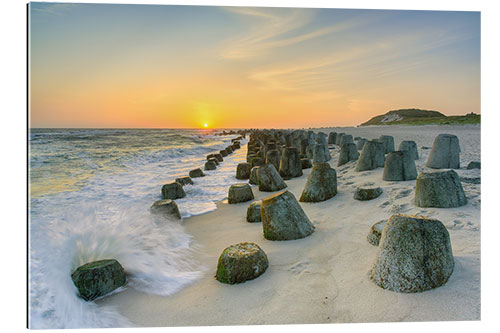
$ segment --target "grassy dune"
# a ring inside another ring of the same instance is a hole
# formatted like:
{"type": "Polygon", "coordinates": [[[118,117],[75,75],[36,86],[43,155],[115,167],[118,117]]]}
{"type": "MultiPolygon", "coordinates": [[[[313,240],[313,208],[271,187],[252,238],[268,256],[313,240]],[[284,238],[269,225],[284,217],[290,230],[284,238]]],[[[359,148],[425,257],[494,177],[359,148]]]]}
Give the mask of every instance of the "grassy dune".
{"type": "Polygon", "coordinates": [[[440,112],[434,111],[415,109],[402,109],[400,110],[392,110],[385,114],[374,117],[364,123],[360,124],[360,126],[378,125],[455,125],[476,124],[480,124],[480,115],[476,114],[469,114],[461,116],[446,116],[440,112]]]}
{"type": "Polygon", "coordinates": [[[434,124],[435,125],[455,125],[476,124],[480,124],[480,115],[476,115],[454,116],[435,118],[436,117],[428,118],[414,118],[404,119],[400,121],[396,121],[383,123],[383,125],[430,125],[434,124]]]}

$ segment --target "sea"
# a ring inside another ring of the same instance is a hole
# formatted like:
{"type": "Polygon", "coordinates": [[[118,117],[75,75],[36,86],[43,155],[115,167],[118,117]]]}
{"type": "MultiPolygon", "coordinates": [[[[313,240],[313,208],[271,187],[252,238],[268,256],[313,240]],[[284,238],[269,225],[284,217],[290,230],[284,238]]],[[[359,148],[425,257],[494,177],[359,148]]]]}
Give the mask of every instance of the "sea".
{"type": "Polygon", "coordinates": [[[226,199],[228,187],[235,182],[236,165],[246,159],[242,149],[224,158],[216,170],[204,171],[207,176],[193,179],[194,184],[183,186],[187,196],[177,201],[183,220],[170,220],[150,214],[149,209],[154,201],[161,199],[161,186],[182,176],[187,176],[190,170],[204,166],[206,155],[226,148],[237,135],[218,136],[213,130],[182,129],[29,129],[29,170],[28,273],[29,295],[28,318],[30,328],[41,329],[69,328],[118,327],[135,326],[113,308],[81,300],[71,278],[71,273],[78,267],[90,261],[113,258],[118,260],[127,271],[127,285],[114,292],[122,292],[129,288],[166,297],[193,283],[204,274],[206,269],[195,261],[196,242],[184,229],[183,224],[188,217],[207,213],[216,209],[216,202],[226,199]]]}

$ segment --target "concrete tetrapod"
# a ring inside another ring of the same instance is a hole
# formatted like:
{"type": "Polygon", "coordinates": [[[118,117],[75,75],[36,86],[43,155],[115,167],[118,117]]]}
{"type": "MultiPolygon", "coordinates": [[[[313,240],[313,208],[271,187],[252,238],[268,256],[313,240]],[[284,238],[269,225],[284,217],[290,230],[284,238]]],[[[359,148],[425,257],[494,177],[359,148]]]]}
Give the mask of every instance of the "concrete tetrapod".
{"type": "Polygon", "coordinates": [[[240,183],[238,184],[234,184],[230,186],[228,193],[228,203],[230,204],[234,204],[249,201],[254,199],[254,196],[251,188],[249,184],[244,183],[240,183]]]}
{"type": "Polygon", "coordinates": [[[439,134],[435,139],[430,153],[426,165],[427,167],[437,169],[460,169],[460,150],[458,137],[454,135],[446,134],[439,134]]]}
{"type": "Polygon", "coordinates": [[[313,168],[308,178],[299,201],[304,202],[319,202],[327,200],[333,197],[337,194],[337,180],[336,171],[331,168],[329,164],[325,162],[325,163],[316,164],[313,168]]]}
{"type": "Polygon", "coordinates": [[[378,246],[380,241],[381,235],[387,221],[388,220],[382,220],[372,225],[372,226],[369,233],[367,237],[368,242],[374,246],[378,246]]]}
{"type": "Polygon", "coordinates": [[[260,222],[262,221],[261,216],[261,208],[262,200],[258,200],[250,203],[247,209],[247,219],[246,217],[247,222],[252,222],[250,223],[256,222],[260,222]]]}
{"type": "Polygon", "coordinates": [[[364,201],[366,201],[374,199],[380,196],[383,192],[383,191],[380,187],[372,188],[364,188],[358,187],[355,192],[354,197],[355,200],[364,201]]]}
{"type": "Polygon", "coordinates": [[[251,169],[249,180],[249,184],[253,185],[257,185],[258,184],[257,171],[260,166],[256,166],[251,169]]]}
{"type": "Polygon", "coordinates": [[[390,153],[386,156],[383,175],[383,180],[390,181],[402,181],[413,180],[417,178],[417,171],[413,156],[411,155],[410,151],[395,151],[390,153]]]}
{"type": "Polygon", "coordinates": [[[465,205],[467,201],[464,191],[457,173],[453,170],[446,170],[448,171],[428,172],[421,173],[418,177],[417,176],[415,194],[415,204],[420,207],[431,207],[446,208],[457,207],[465,205]]]}
{"type": "Polygon", "coordinates": [[[379,139],[379,141],[383,143],[384,147],[384,153],[387,154],[387,153],[395,151],[394,137],[392,136],[385,135],[381,135],[379,139]]]}
{"type": "Polygon", "coordinates": [[[276,170],[279,170],[280,160],[281,159],[280,152],[277,150],[271,150],[267,152],[266,157],[265,164],[272,164],[275,166],[276,170]]]}
{"type": "Polygon", "coordinates": [[[345,164],[350,161],[353,161],[358,159],[360,154],[359,153],[355,144],[353,143],[344,143],[341,147],[337,166],[341,166],[345,164]]]}
{"type": "Polygon", "coordinates": [[[201,169],[199,168],[192,170],[189,172],[189,177],[194,178],[200,177],[204,177],[205,175],[201,169]]]}
{"type": "Polygon", "coordinates": [[[409,151],[411,155],[414,160],[418,160],[419,158],[418,149],[415,141],[409,140],[405,140],[400,143],[398,150],[401,151],[405,151],[403,150],[409,151]]]}
{"type": "Polygon", "coordinates": [[[161,191],[162,199],[174,199],[183,198],[187,195],[186,194],[183,189],[182,185],[176,182],[174,182],[163,185],[161,191]]]}
{"type": "Polygon", "coordinates": [[[122,286],[126,283],[126,277],[124,269],[118,261],[114,259],[106,259],[87,263],[79,267],[71,274],[71,278],[78,290],[80,297],[87,301],[91,301],[101,296],[105,295],[122,286]]]}
{"type": "Polygon", "coordinates": [[[219,257],[216,275],[216,279],[220,282],[228,284],[234,284],[243,282],[254,279],[263,274],[267,269],[269,265],[268,259],[264,251],[255,243],[250,243],[245,242],[233,245],[226,248],[219,257]]]}
{"type": "Polygon", "coordinates": [[[442,286],[447,282],[454,269],[454,261],[450,239],[448,231],[440,221],[426,218],[397,214],[390,217],[383,230],[374,264],[369,274],[371,279],[382,288],[398,292],[409,293],[421,292],[442,286]]]}
{"type": "MultiPolygon", "coordinates": [[[[313,166],[314,164],[323,163],[329,161],[329,159],[325,151],[325,148],[323,144],[318,144],[315,144],[313,150],[313,166]]],[[[329,151],[328,154],[329,156],[329,151]]]]}
{"type": "Polygon", "coordinates": [[[170,199],[162,199],[164,200],[159,200],[154,202],[152,206],[150,207],[150,211],[152,214],[156,214],[163,215],[167,217],[173,217],[177,219],[181,219],[181,215],[179,211],[179,209],[175,201],[174,201],[170,199]]]}
{"type": "Polygon", "coordinates": [[[283,149],[279,169],[279,174],[285,179],[289,179],[294,177],[298,177],[303,175],[299,154],[297,148],[293,147],[287,147],[283,149]]]}
{"type": "Polygon", "coordinates": [[[251,168],[251,164],[246,162],[242,162],[244,163],[240,163],[237,165],[236,174],[236,179],[240,179],[241,180],[245,179],[249,179],[250,175],[251,168]]]}
{"type": "Polygon", "coordinates": [[[261,210],[262,222],[264,237],[269,240],[292,240],[306,237],[314,232],[314,227],[306,215],[293,195],[288,191],[282,191],[262,200],[261,210]]]}
{"type": "Polygon", "coordinates": [[[356,146],[358,150],[362,150],[364,146],[367,141],[367,139],[363,138],[361,138],[357,140],[356,145],[356,146]]]}
{"type": "Polygon", "coordinates": [[[275,168],[273,164],[266,164],[262,166],[257,170],[257,180],[259,187],[259,191],[270,192],[281,190],[287,187],[286,183],[285,183],[280,175],[275,168]]]}
{"type": "Polygon", "coordinates": [[[336,144],[337,133],[335,132],[330,132],[328,136],[328,144],[336,144]]]}
{"type": "Polygon", "coordinates": [[[384,147],[382,143],[374,140],[370,140],[365,143],[362,150],[357,162],[355,171],[359,171],[372,170],[379,167],[384,167],[385,160],[384,151],[384,147]]]}
{"type": "Polygon", "coordinates": [[[340,144],[341,147],[344,144],[350,143],[354,143],[353,136],[349,134],[344,134],[341,139],[340,144]]]}

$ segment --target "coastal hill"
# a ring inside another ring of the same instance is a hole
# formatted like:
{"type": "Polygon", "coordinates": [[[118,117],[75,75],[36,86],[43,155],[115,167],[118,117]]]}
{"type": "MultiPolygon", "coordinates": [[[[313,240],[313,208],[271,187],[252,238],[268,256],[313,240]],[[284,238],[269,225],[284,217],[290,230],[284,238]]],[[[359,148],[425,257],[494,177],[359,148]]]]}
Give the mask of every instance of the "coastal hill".
{"type": "Polygon", "coordinates": [[[392,110],[382,115],[378,115],[359,125],[359,126],[380,125],[392,125],[399,124],[406,125],[449,124],[471,124],[480,123],[480,115],[472,113],[462,116],[447,116],[437,111],[412,108],[413,109],[406,109],[392,110]]]}

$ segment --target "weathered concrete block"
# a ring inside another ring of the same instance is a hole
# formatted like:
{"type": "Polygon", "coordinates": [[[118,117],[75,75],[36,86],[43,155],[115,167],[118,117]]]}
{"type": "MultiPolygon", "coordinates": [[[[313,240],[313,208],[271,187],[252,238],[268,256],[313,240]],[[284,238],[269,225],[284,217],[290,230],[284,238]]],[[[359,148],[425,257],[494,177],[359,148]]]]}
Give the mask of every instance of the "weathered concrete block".
{"type": "Polygon", "coordinates": [[[252,153],[247,155],[246,157],[246,161],[247,163],[251,163],[251,160],[254,158],[258,158],[256,157],[260,158],[260,154],[258,152],[256,153],[252,153]]]}
{"type": "Polygon", "coordinates": [[[362,150],[364,146],[364,145],[367,141],[367,139],[361,138],[356,141],[356,146],[358,150],[362,150]]]}
{"type": "Polygon", "coordinates": [[[118,261],[114,259],[106,259],[88,263],[77,268],[71,275],[72,280],[78,290],[80,297],[87,301],[91,301],[101,296],[105,295],[122,286],[126,283],[126,277],[124,269],[118,261]]]}
{"type": "Polygon", "coordinates": [[[267,152],[265,164],[272,164],[275,166],[276,170],[279,170],[279,167],[281,156],[280,152],[277,150],[271,150],[267,152]]]}
{"type": "Polygon", "coordinates": [[[481,163],[476,161],[472,161],[468,164],[467,169],[481,169],[481,163]]]}
{"type": "Polygon", "coordinates": [[[337,133],[336,141],[336,145],[340,145],[342,137],[346,134],[344,133],[337,133]]]}
{"type": "Polygon", "coordinates": [[[247,209],[247,222],[252,222],[250,223],[256,222],[260,222],[262,221],[261,216],[261,208],[262,200],[258,200],[251,203],[249,205],[247,209]]]}
{"type": "Polygon", "coordinates": [[[381,220],[373,225],[370,229],[367,239],[369,243],[375,246],[378,246],[380,241],[381,235],[387,221],[388,220],[381,220]]]}
{"type": "Polygon", "coordinates": [[[222,162],[223,161],[223,157],[222,154],[218,153],[215,153],[214,156],[217,160],[218,162],[222,162]]]}
{"type": "Polygon", "coordinates": [[[395,151],[395,147],[394,140],[393,136],[383,135],[381,135],[379,139],[379,141],[383,143],[384,147],[384,153],[387,154],[387,153],[395,151]]]}
{"type": "Polygon", "coordinates": [[[220,282],[228,284],[234,284],[243,282],[254,279],[263,274],[267,269],[269,264],[268,259],[265,253],[257,244],[244,242],[226,248],[219,257],[216,278],[220,282]]]}
{"type": "Polygon", "coordinates": [[[364,188],[358,187],[360,188],[357,188],[354,194],[354,199],[357,200],[362,201],[366,201],[374,199],[380,196],[383,192],[383,191],[380,187],[372,188],[364,188]]]}
{"type": "Polygon", "coordinates": [[[183,189],[183,188],[180,184],[176,182],[174,182],[163,185],[161,190],[162,198],[163,199],[175,199],[182,198],[186,196],[186,194],[183,189]]]}
{"type": "Polygon", "coordinates": [[[302,158],[301,161],[301,165],[302,169],[307,169],[312,168],[312,164],[310,159],[304,158],[302,158]]]}
{"type": "Polygon", "coordinates": [[[281,158],[280,162],[279,173],[284,179],[290,179],[290,178],[302,176],[303,174],[301,166],[300,157],[297,148],[293,147],[287,147],[283,149],[281,158]]]}
{"type": "Polygon", "coordinates": [[[264,237],[270,240],[292,240],[306,237],[314,232],[314,227],[291,192],[287,191],[282,191],[262,200],[261,212],[264,237]]]}
{"type": "Polygon", "coordinates": [[[249,179],[250,175],[251,167],[250,163],[248,163],[242,162],[244,163],[239,163],[237,166],[236,175],[236,179],[249,179]]]}
{"type": "Polygon", "coordinates": [[[395,151],[389,153],[386,157],[383,176],[383,180],[390,181],[402,181],[413,180],[417,178],[417,171],[413,157],[409,151],[395,151]]]}
{"type": "Polygon", "coordinates": [[[262,166],[257,170],[257,180],[259,187],[259,191],[272,192],[276,191],[281,190],[287,187],[287,186],[278,172],[275,168],[273,164],[266,164],[262,166]]]}
{"type": "Polygon", "coordinates": [[[244,202],[246,202],[254,199],[254,196],[251,188],[249,184],[244,183],[240,183],[238,184],[234,184],[230,186],[228,193],[228,203],[230,204],[234,204],[244,202]]]}
{"type": "Polygon", "coordinates": [[[256,157],[252,158],[252,159],[250,163],[252,168],[256,166],[260,166],[264,164],[264,159],[260,157],[256,157]]]}
{"type": "Polygon", "coordinates": [[[338,166],[340,166],[346,164],[347,162],[357,160],[359,156],[359,153],[355,144],[353,143],[346,143],[341,146],[340,154],[339,152],[338,166]]]}
{"type": "Polygon", "coordinates": [[[421,292],[442,286],[447,282],[454,269],[454,262],[451,244],[448,231],[440,221],[431,219],[397,214],[392,216],[387,222],[382,233],[375,262],[370,272],[370,277],[376,284],[382,288],[398,292],[409,293],[421,292]]]}
{"type": "Polygon", "coordinates": [[[199,168],[192,170],[189,172],[189,175],[191,178],[204,177],[205,175],[201,169],[199,168]]]}
{"type": "Polygon", "coordinates": [[[188,176],[183,176],[185,177],[179,177],[174,180],[182,186],[187,185],[192,185],[194,184],[192,178],[188,176]]]}
{"type": "Polygon", "coordinates": [[[437,169],[460,169],[460,150],[458,137],[454,135],[446,134],[439,134],[435,139],[430,153],[426,165],[427,167],[437,169]]]}
{"type": "Polygon", "coordinates": [[[456,172],[452,170],[447,171],[445,171],[422,173],[417,177],[415,195],[415,204],[420,207],[433,207],[446,208],[463,206],[468,203],[459,178],[456,172]]]}
{"type": "Polygon", "coordinates": [[[216,169],[216,165],[214,161],[212,160],[210,160],[205,163],[204,168],[206,170],[214,170],[216,169]]]}
{"type": "Polygon", "coordinates": [[[219,165],[219,161],[214,157],[211,158],[207,161],[211,161],[217,166],[219,165]]]}
{"type": "Polygon", "coordinates": [[[307,148],[309,145],[309,140],[307,139],[302,139],[300,145],[300,157],[302,158],[306,158],[307,156],[307,148]]]}
{"type": "Polygon", "coordinates": [[[329,151],[327,156],[325,149],[325,148],[323,144],[315,144],[314,148],[313,149],[313,164],[323,163],[329,161],[329,153],[329,151]]]}
{"type": "Polygon", "coordinates": [[[337,133],[335,132],[330,132],[328,136],[328,144],[336,144],[337,133]]]}
{"type": "Polygon", "coordinates": [[[314,155],[312,145],[311,147],[310,145],[306,147],[306,158],[310,159],[314,159],[313,158],[314,155]]]}
{"type": "Polygon", "coordinates": [[[344,134],[341,139],[340,144],[341,148],[342,146],[343,145],[349,143],[354,143],[353,138],[353,136],[349,134],[344,134]]]}
{"type": "Polygon", "coordinates": [[[383,143],[373,140],[371,140],[366,142],[357,161],[356,167],[356,171],[372,170],[379,167],[383,167],[385,162],[384,149],[383,143]]]}
{"type": "Polygon", "coordinates": [[[162,199],[164,200],[159,200],[153,203],[153,204],[150,208],[150,212],[153,214],[163,215],[167,217],[172,217],[177,219],[181,219],[181,215],[178,207],[175,201],[174,201],[170,199],[162,199]]]}
{"type": "Polygon", "coordinates": [[[414,160],[418,160],[419,158],[418,149],[416,144],[415,141],[407,140],[401,142],[399,147],[398,150],[401,151],[408,151],[411,153],[410,154],[414,160]]]}
{"type": "Polygon", "coordinates": [[[325,163],[316,164],[313,168],[308,178],[299,201],[304,202],[319,202],[327,200],[333,197],[337,194],[337,182],[336,171],[331,168],[329,164],[325,162],[325,163]]]}
{"type": "Polygon", "coordinates": [[[258,184],[257,171],[260,166],[256,166],[251,169],[251,170],[249,178],[249,184],[256,185],[258,184]]]}
{"type": "MultiPolygon", "coordinates": [[[[328,146],[326,138],[326,134],[322,132],[319,132],[316,137],[316,143],[320,145],[324,151],[324,155],[327,159],[328,162],[331,158],[331,155],[330,155],[328,146]]],[[[314,151],[314,148],[313,149],[314,151]]]]}

